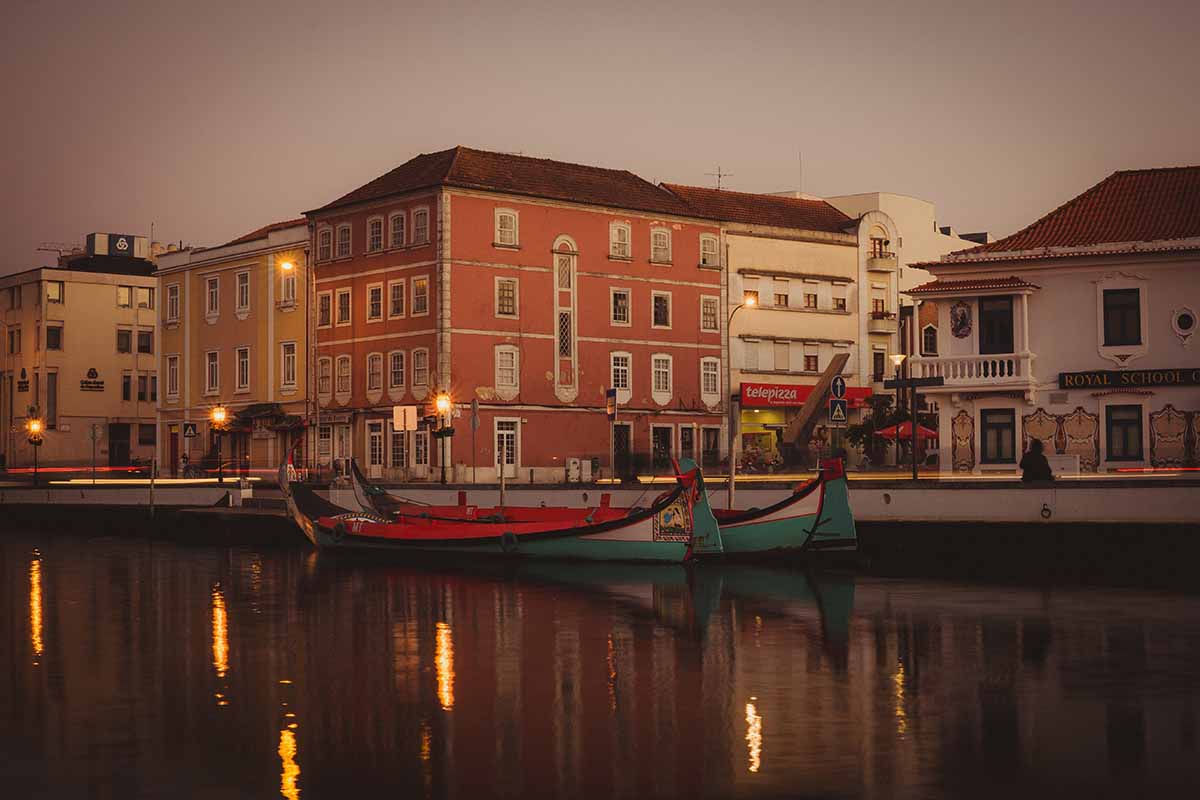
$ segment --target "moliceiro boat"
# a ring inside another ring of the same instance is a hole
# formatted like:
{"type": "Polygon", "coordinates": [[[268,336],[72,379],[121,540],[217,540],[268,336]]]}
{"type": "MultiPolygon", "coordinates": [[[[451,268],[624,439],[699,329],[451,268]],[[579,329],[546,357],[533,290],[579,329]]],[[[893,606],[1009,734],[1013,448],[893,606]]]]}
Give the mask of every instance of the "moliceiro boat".
{"type": "MultiPolygon", "coordinates": [[[[796,486],[790,494],[768,507],[745,510],[709,509],[705,501],[705,509],[715,517],[719,529],[720,553],[733,556],[769,553],[844,553],[857,551],[857,538],[843,463],[839,458],[821,462],[817,478],[796,486]]],[[[510,524],[532,522],[568,521],[596,515],[609,519],[635,514],[639,510],[610,508],[609,494],[602,494],[599,507],[593,509],[564,507],[520,506],[483,507],[467,504],[465,491],[459,491],[459,503],[455,505],[423,505],[394,498],[381,487],[371,484],[352,461],[351,479],[355,501],[363,513],[385,520],[486,521],[510,524]]],[[[692,462],[686,460],[678,471],[680,475],[695,473],[700,495],[705,495],[703,477],[692,462]]]]}
{"type": "Polygon", "coordinates": [[[529,509],[518,518],[487,514],[474,518],[440,516],[433,513],[412,514],[401,512],[384,515],[375,508],[348,511],[318,496],[311,485],[286,482],[286,463],[280,467],[281,485],[290,514],[314,546],[325,548],[387,550],[414,553],[444,553],[496,556],[680,563],[701,555],[722,553],[720,530],[705,497],[699,469],[693,465],[680,472],[675,487],[659,496],[648,508],[627,510],[601,507],[582,509],[529,509]]]}

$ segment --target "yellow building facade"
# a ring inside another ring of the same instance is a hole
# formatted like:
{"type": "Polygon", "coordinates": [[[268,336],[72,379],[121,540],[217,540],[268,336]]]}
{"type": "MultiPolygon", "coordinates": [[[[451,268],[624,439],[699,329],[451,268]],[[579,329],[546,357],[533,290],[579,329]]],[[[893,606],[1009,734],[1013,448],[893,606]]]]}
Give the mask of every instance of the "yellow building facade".
{"type": "MultiPolygon", "coordinates": [[[[39,464],[47,467],[122,468],[138,462],[148,465],[156,447],[157,359],[160,345],[157,326],[157,292],[152,263],[144,258],[78,254],[63,258],[59,267],[42,267],[0,277],[0,429],[3,433],[0,449],[6,467],[16,469],[32,465],[35,451],[26,434],[26,425],[33,415],[42,420],[46,431],[37,454],[39,464]]],[[[144,252],[143,237],[121,237],[130,242],[136,239],[144,252]]]]}
{"type": "Polygon", "coordinates": [[[265,474],[273,472],[290,447],[303,440],[310,396],[307,341],[310,328],[308,228],[304,220],[271,224],[218,247],[182,250],[159,256],[157,274],[161,305],[162,344],[160,361],[159,452],[162,475],[213,473],[219,465],[225,474],[265,474]],[[214,409],[224,409],[225,424],[214,424],[214,409]]]}

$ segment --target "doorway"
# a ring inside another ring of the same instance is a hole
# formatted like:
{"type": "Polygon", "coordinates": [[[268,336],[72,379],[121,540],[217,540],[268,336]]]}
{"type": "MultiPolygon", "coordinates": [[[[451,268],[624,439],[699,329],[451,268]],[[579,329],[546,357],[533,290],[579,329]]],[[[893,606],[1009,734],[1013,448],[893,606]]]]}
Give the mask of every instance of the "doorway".
{"type": "Polygon", "coordinates": [[[614,423],[612,431],[613,441],[614,477],[632,477],[633,473],[632,440],[632,432],[631,425],[627,423],[614,423]]]}
{"type": "Polygon", "coordinates": [[[673,426],[651,425],[651,432],[652,468],[655,473],[664,472],[671,469],[670,461],[673,453],[672,440],[673,426]]]}
{"type": "Polygon", "coordinates": [[[980,329],[979,334],[979,354],[1006,354],[1014,352],[1013,309],[1013,301],[1011,296],[980,298],[979,305],[980,329]]]}
{"type": "Polygon", "coordinates": [[[179,425],[170,425],[168,438],[169,446],[169,455],[170,473],[172,477],[178,477],[179,457],[179,425]]]}
{"type": "Polygon", "coordinates": [[[498,475],[498,479],[501,475],[506,479],[513,479],[517,478],[518,462],[518,421],[497,419],[495,423],[495,447],[498,475]]]}
{"type": "Polygon", "coordinates": [[[126,423],[109,423],[108,428],[109,466],[118,467],[130,466],[130,425],[126,423]]]}
{"type": "Polygon", "coordinates": [[[384,461],[384,425],[383,421],[368,422],[368,477],[374,479],[382,478],[384,461]]]}
{"type": "Polygon", "coordinates": [[[681,425],[679,429],[679,452],[680,458],[686,458],[695,461],[695,428],[691,425],[681,425]]]}
{"type": "Polygon", "coordinates": [[[720,457],[720,428],[710,427],[706,427],[701,430],[702,441],[701,442],[702,466],[706,468],[711,468],[719,465],[720,457]]]}

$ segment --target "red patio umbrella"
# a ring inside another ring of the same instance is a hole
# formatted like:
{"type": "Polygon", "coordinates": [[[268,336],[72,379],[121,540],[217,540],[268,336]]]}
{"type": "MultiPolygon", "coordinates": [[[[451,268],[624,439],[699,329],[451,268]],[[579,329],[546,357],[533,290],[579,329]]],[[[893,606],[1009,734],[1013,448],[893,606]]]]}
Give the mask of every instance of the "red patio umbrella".
{"type": "MultiPolygon", "coordinates": [[[[906,421],[897,426],[895,425],[876,431],[876,435],[886,438],[892,439],[896,438],[898,428],[900,441],[910,441],[912,437],[911,425],[911,421],[906,421]]],[[[927,428],[923,426],[918,425],[918,436],[924,439],[934,439],[938,438],[938,432],[927,428]]]]}

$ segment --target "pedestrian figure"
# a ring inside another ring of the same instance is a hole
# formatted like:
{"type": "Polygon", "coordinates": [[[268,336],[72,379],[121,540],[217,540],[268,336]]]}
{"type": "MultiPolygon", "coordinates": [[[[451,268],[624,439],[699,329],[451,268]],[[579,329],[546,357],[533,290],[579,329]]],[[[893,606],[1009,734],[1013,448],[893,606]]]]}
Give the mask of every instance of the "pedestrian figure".
{"type": "Polygon", "coordinates": [[[1019,465],[1022,471],[1022,482],[1044,482],[1053,481],[1053,474],[1047,459],[1043,452],[1043,442],[1038,439],[1033,439],[1028,451],[1023,455],[1019,465]]]}

